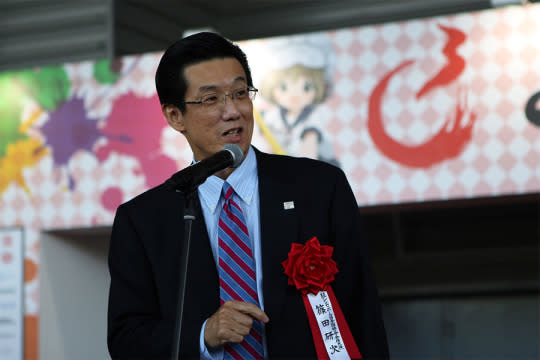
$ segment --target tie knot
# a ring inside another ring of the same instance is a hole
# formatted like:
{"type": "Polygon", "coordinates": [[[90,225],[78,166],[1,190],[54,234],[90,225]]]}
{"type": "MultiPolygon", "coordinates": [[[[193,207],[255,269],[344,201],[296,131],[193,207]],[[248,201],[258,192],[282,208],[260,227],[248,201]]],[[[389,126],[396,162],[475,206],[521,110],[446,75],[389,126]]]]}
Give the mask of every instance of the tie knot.
{"type": "Polygon", "coordinates": [[[230,200],[234,192],[234,190],[230,184],[226,182],[224,182],[222,190],[223,194],[224,197],[226,201],[230,200]]]}

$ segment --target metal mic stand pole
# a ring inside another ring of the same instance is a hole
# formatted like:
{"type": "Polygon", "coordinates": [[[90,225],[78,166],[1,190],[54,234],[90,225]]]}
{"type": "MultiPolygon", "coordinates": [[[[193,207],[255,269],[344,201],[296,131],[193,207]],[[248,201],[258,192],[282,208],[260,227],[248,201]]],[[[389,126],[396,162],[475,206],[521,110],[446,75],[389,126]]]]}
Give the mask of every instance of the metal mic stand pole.
{"type": "Polygon", "coordinates": [[[177,312],[173,342],[172,360],[178,360],[182,322],[185,291],[189,257],[189,252],[191,240],[191,230],[193,221],[196,219],[195,214],[195,203],[197,187],[196,187],[190,191],[185,193],[184,222],[185,233],[182,248],[182,254],[180,272],[179,290],[177,308],[177,312]]]}

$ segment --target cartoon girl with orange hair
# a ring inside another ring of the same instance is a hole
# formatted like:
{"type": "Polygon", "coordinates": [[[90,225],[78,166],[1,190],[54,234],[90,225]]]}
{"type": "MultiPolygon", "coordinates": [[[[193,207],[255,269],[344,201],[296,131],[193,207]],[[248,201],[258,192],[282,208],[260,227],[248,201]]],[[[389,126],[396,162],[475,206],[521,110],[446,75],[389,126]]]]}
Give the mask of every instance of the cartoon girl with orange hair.
{"type": "Polygon", "coordinates": [[[338,165],[330,141],[322,130],[326,127],[331,117],[331,112],[323,103],[330,93],[332,72],[333,50],[326,34],[316,34],[292,36],[270,39],[264,44],[267,55],[261,61],[263,65],[263,72],[260,76],[258,83],[261,95],[273,106],[262,113],[264,122],[286,153],[295,156],[304,156],[322,160],[338,165]]]}

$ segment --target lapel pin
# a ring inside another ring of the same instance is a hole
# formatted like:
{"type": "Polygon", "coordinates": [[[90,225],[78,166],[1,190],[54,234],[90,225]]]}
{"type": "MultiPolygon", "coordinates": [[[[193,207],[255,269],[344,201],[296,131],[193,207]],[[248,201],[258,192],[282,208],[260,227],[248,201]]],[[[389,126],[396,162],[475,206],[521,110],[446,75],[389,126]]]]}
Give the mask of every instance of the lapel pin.
{"type": "Polygon", "coordinates": [[[283,206],[285,210],[294,209],[294,201],[288,201],[283,203],[283,206]]]}

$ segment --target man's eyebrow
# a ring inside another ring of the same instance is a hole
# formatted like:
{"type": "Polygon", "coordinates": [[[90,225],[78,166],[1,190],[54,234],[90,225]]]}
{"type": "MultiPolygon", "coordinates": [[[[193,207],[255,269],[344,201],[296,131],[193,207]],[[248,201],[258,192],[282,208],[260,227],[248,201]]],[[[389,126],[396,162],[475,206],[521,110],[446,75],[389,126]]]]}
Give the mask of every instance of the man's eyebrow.
{"type": "Polygon", "coordinates": [[[199,87],[198,91],[199,93],[208,91],[212,90],[215,91],[217,90],[217,86],[213,85],[206,85],[199,87]]]}
{"type": "Polygon", "coordinates": [[[237,76],[239,77],[235,78],[234,82],[238,82],[241,81],[246,82],[246,79],[242,76],[237,76]]]}
{"type": "MultiPolygon", "coordinates": [[[[210,91],[216,91],[218,90],[218,86],[214,85],[204,85],[200,87],[199,86],[198,93],[200,93],[210,91]]],[[[237,76],[233,81],[233,83],[242,82],[247,82],[244,76],[237,76]]]]}

